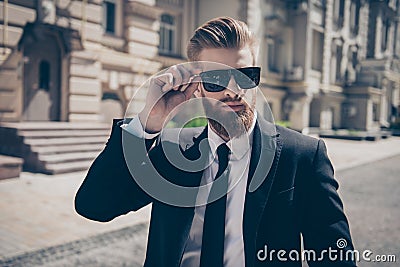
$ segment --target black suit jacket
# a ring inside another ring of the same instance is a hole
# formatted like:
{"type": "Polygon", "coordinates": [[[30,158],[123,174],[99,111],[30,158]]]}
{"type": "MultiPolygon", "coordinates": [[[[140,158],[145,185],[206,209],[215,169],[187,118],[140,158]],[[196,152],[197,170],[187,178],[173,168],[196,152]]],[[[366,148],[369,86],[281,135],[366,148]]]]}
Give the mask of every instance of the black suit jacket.
{"type": "MultiPolygon", "coordinates": [[[[324,142],[276,125],[276,135],[271,135],[271,125],[258,119],[254,132],[252,151],[249,173],[248,185],[252,180],[262,178],[262,183],[256,191],[246,193],[243,223],[243,234],[246,266],[301,266],[301,260],[294,260],[297,254],[291,251],[301,249],[301,236],[303,237],[304,249],[315,252],[315,259],[308,262],[309,266],[355,266],[354,260],[339,257],[353,248],[348,223],[344,213],[342,203],[337,193],[338,184],[334,178],[334,171],[326,152],[324,142]],[[347,240],[347,247],[338,250],[337,240],[341,238],[347,240]],[[337,261],[329,259],[328,254],[329,248],[336,250],[337,261]],[[267,158],[271,153],[271,147],[275,150],[273,159],[267,158]],[[286,254],[280,254],[280,260],[277,256],[278,250],[284,250],[286,254]],[[271,145],[271,138],[276,139],[275,146],[271,145]],[[323,254],[323,259],[317,259],[323,254]]],[[[152,207],[145,266],[179,266],[189,234],[194,213],[194,208],[182,208],[163,203],[153,198],[144,192],[132,177],[128,168],[143,169],[144,176],[152,175],[144,169],[149,165],[154,165],[159,173],[176,184],[195,186],[199,184],[202,172],[187,173],[176,168],[169,163],[162,151],[163,146],[176,144],[160,142],[146,153],[155,140],[146,140],[146,149],[135,148],[132,155],[135,161],[127,166],[122,146],[122,138],[133,147],[139,147],[140,139],[129,134],[122,135],[121,120],[114,120],[112,132],[105,148],[93,163],[75,198],[75,207],[77,212],[86,218],[104,222],[131,211],[135,211],[152,202],[152,207]]],[[[193,145],[184,152],[186,158],[193,160],[199,157],[199,142],[208,135],[206,129],[195,140],[193,145]]]]}

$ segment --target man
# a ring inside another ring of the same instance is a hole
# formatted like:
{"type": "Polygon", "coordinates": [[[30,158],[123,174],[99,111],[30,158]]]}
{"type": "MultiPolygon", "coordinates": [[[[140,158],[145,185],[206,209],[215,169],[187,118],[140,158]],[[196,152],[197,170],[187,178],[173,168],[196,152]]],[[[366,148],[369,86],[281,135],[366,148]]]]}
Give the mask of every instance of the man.
{"type": "Polygon", "coordinates": [[[77,212],[92,220],[107,221],[126,213],[137,210],[151,203],[152,209],[145,265],[150,266],[301,266],[301,239],[308,254],[308,265],[313,266],[355,266],[354,260],[344,255],[353,249],[348,223],[337,191],[338,185],[334,178],[333,168],[327,156],[323,141],[304,136],[296,132],[270,124],[256,115],[254,91],[259,82],[260,70],[254,66],[256,61],[256,40],[244,23],[224,16],[210,21],[196,30],[188,45],[188,56],[191,61],[212,62],[216,64],[201,65],[199,70],[182,66],[174,66],[151,80],[145,107],[129,124],[123,121],[116,121],[106,147],[93,163],[76,196],[75,203],[77,212]],[[175,147],[172,142],[159,142],[159,133],[175,108],[193,97],[205,100],[203,105],[209,118],[207,127],[194,139],[194,143],[182,152],[185,158],[195,162],[206,152],[212,160],[201,170],[187,170],[172,164],[166,154],[169,147],[175,147]],[[170,190],[159,186],[153,189],[145,183],[157,181],[156,173],[174,184],[191,188],[200,188],[190,203],[179,204],[185,198],[170,193],[171,202],[161,199],[154,191],[170,190]],[[251,191],[250,186],[258,177],[262,177],[260,185],[251,191]],[[202,150],[201,142],[208,139],[208,150],[202,150]],[[144,149],[140,149],[141,138],[146,138],[144,149]],[[217,183],[220,191],[214,197],[215,188],[217,183]],[[336,244],[339,240],[345,242],[346,246],[336,244]],[[246,144],[238,149],[236,144],[246,144]]]}

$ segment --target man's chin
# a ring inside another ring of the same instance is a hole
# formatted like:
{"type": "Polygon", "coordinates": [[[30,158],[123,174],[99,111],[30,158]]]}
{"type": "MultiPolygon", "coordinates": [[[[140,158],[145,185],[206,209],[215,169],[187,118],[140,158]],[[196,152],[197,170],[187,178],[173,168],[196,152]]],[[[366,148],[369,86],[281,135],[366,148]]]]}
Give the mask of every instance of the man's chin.
{"type": "Polygon", "coordinates": [[[217,133],[223,136],[230,137],[230,138],[239,137],[244,134],[247,133],[254,119],[254,115],[253,111],[248,108],[244,108],[237,111],[233,111],[232,109],[228,110],[220,110],[216,117],[219,118],[217,121],[213,119],[209,119],[212,127],[217,133]]]}

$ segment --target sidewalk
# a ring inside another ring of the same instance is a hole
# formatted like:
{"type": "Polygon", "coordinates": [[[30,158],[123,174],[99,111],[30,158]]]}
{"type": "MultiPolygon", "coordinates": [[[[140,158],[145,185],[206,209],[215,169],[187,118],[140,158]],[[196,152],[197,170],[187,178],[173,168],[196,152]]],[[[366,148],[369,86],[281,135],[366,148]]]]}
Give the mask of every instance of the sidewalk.
{"type": "Polygon", "coordinates": [[[395,156],[400,154],[400,137],[391,137],[388,139],[384,139],[375,142],[367,141],[356,141],[332,139],[323,139],[326,144],[329,156],[332,161],[336,171],[342,170],[365,164],[371,163],[383,159],[395,156]]]}
{"type": "MultiPolygon", "coordinates": [[[[125,227],[143,223],[148,223],[150,207],[145,208],[136,213],[132,213],[118,218],[108,223],[99,223],[86,220],[75,213],[73,205],[74,196],[85,175],[85,172],[51,176],[24,172],[19,179],[0,181],[0,259],[17,255],[26,252],[57,245],[125,227]]],[[[375,142],[361,141],[363,142],[329,139],[325,139],[328,149],[328,153],[337,171],[372,162],[400,154],[400,138],[393,137],[388,139],[375,142]]]]}

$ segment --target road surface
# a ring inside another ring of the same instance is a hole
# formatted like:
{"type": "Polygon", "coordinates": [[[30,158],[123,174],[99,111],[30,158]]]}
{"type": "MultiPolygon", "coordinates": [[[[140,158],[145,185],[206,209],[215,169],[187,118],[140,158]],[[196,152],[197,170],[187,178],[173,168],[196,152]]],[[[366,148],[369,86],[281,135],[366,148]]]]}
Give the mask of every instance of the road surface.
{"type": "MultiPolygon", "coordinates": [[[[340,183],[339,192],[345,204],[345,211],[348,216],[355,247],[361,254],[366,250],[372,251],[366,253],[371,262],[361,260],[358,266],[375,267],[392,267],[399,266],[400,260],[400,155],[370,164],[337,172],[336,176],[340,183]],[[382,258],[394,255],[397,262],[372,262],[378,254],[382,258]]],[[[77,241],[20,255],[0,262],[0,266],[61,267],[91,267],[117,267],[128,266],[133,267],[140,266],[144,258],[146,244],[147,224],[140,224],[77,241]]]]}

